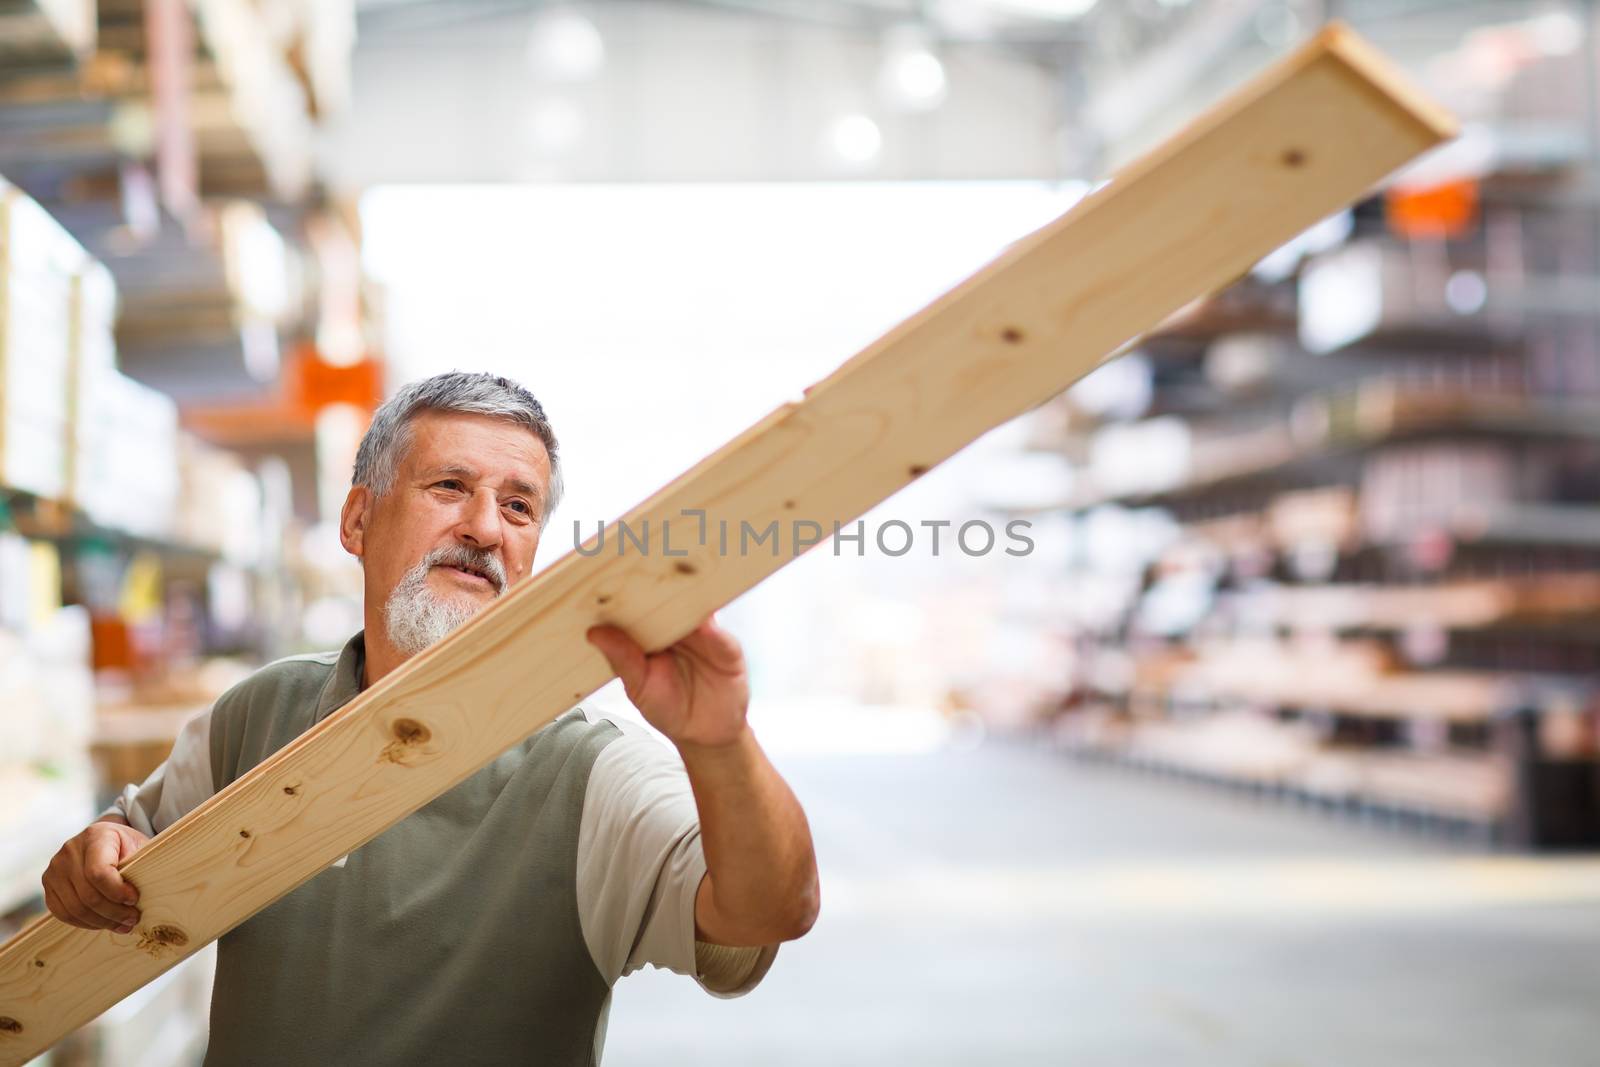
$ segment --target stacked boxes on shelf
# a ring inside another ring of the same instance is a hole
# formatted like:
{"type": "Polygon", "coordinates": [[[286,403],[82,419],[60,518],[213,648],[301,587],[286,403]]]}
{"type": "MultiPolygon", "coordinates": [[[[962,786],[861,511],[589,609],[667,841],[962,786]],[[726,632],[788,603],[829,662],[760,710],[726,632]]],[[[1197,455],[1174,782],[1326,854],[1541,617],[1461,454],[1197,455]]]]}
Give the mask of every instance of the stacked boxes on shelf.
{"type": "Polygon", "coordinates": [[[36,203],[12,187],[0,187],[0,483],[47,499],[59,499],[65,492],[67,474],[68,382],[71,359],[73,278],[83,269],[87,258],[79,245],[36,203]]]}
{"type": "MultiPolygon", "coordinates": [[[[0,758],[0,792],[10,799],[0,833],[0,915],[25,903],[37,893],[38,871],[63,838],[92,817],[92,774],[87,756],[94,709],[87,613],[80,607],[61,607],[61,557],[55,544],[0,531],[0,729],[8,741],[0,758]]],[[[0,486],[51,502],[66,498],[71,476],[72,378],[76,350],[82,346],[76,308],[80,280],[92,272],[102,300],[111,282],[101,267],[98,273],[80,246],[35,201],[0,181],[0,486]]]]}
{"type": "Polygon", "coordinates": [[[116,372],[115,322],[118,309],[118,295],[115,282],[109,270],[102,263],[90,262],[73,278],[71,309],[71,359],[67,390],[67,403],[69,424],[66,499],[75,505],[88,498],[86,459],[101,438],[110,431],[109,427],[96,422],[90,409],[95,385],[116,372]]]}
{"type": "Polygon", "coordinates": [[[79,443],[75,504],[97,525],[152,538],[165,539],[173,536],[178,494],[178,413],[175,403],[166,395],[109,369],[89,370],[79,385],[81,401],[76,438],[79,443]]]}
{"type": "Polygon", "coordinates": [[[228,563],[248,567],[260,562],[262,554],[262,500],[260,479],[233,453],[211,446],[187,433],[180,437],[178,452],[179,503],[174,518],[174,534],[182,543],[211,551],[228,563]]]}
{"type": "Polygon", "coordinates": [[[97,525],[151,537],[171,536],[178,493],[177,462],[178,414],[175,404],[163,394],[123,376],[116,368],[114,335],[117,295],[110,273],[92,258],[36,203],[13,187],[0,185],[0,487],[73,504],[97,525]]]}

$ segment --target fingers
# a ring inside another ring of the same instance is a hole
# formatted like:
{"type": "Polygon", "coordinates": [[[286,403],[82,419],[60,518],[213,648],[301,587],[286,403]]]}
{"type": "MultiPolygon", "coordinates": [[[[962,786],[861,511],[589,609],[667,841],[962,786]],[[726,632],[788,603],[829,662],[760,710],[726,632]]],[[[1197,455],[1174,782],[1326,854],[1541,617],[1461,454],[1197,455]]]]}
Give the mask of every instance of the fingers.
{"type": "Polygon", "coordinates": [[[85,909],[104,921],[100,925],[106,928],[130,928],[138,922],[140,912],[117,899],[107,896],[91,882],[84,867],[80,865],[69,871],[69,886],[85,909]]]}
{"type": "Polygon", "coordinates": [[[47,906],[54,916],[72,925],[94,929],[104,928],[103,922],[82,906],[77,894],[71,887],[69,870],[76,861],[71,850],[72,843],[70,840],[53,858],[41,880],[44,889],[47,906]]]}
{"type": "Polygon", "coordinates": [[[91,828],[63,845],[51,862],[42,881],[47,891],[53,894],[58,910],[51,908],[64,921],[91,929],[130,929],[139,921],[139,912],[125,901],[132,888],[125,883],[114,867],[120,845],[115,832],[91,828]],[[92,880],[87,869],[91,866],[102,869],[92,880]]]}
{"type": "Polygon", "coordinates": [[[722,670],[736,670],[742,663],[742,649],[736,638],[717,624],[714,614],[702,622],[698,627],[680,641],[678,647],[697,656],[709,665],[722,670]]]}
{"type": "Polygon", "coordinates": [[[46,882],[43,887],[45,903],[50,914],[59,920],[74,925],[80,925],[66,908],[50,884],[46,882]]]}
{"type": "Polygon", "coordinates": [[[86,904],[70,877],[66,877],[58,870],[46,885],[47,905],[55,916],[72,925],[92,930],[99,929],[122,929],[125,924],[102,915],[86,904]],[[50,905],[52,897],[55,903],[50,905]]]}
{"type": "Polygon", "coordinates": [[[122,857],[123,836],[113,831],[92,836],[85,846],[83,866],[85,877],[90,887],[108,901],[130,906],[136,903],[138,898],[137,889],[125,880],[115,866],[122,857]]]}
{"type": "Polygon", "coordinates": [[[643,685],[647,664],[646,653],[626,632],[617,627],[606,625],[593,627],[585,633],[587,638],[604,656],[613,670],[622,680],[629,697],[633,699],[643,685]]]}
{"type": "Polygon", "coordinates": [[[52,859],[41,881],[47,908],[57,918],[72,925],[89,929],[112,929],[126,933],[139,922],[140,912],[133,906],[138,900],[138,889],[123,878],[115,864],[144,844],[144,838],[130,830],[120,831],[97,824],[64,844],[52,859]]]}

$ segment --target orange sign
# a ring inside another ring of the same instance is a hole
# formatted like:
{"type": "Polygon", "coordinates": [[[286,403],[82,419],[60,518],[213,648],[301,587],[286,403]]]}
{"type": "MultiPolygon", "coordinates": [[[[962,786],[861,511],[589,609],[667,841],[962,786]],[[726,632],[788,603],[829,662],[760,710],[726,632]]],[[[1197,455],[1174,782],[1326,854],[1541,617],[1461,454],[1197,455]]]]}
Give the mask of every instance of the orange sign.
{"type": "Polygon", "coordinates": [[[1386,221],[1391,231],[1402,237],[1423,238],[1452,238],[1462,236],[1476,227],[1479,216],[1479,191],[1477,181],[1462,179],[1426,187],[1392,188],[1385,193],[1386,221]]]}

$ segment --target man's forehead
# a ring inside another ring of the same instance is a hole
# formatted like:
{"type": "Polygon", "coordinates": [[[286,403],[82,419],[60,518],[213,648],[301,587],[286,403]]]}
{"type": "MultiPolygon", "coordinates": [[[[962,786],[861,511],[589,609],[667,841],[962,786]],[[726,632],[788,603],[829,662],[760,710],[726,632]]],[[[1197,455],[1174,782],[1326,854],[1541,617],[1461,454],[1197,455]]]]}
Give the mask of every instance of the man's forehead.
{"type": "Polygon", "coordinates": [[[542,481],[548,476],[548,457],[543,443],[531,429],[504,419],[468,414],[425,412],[413,420],[411,439],[405,460],[414,470],[429,472],[449,472],[479,480],[485,477],[521,477],[525,482],[530,477],[542,481]]]}

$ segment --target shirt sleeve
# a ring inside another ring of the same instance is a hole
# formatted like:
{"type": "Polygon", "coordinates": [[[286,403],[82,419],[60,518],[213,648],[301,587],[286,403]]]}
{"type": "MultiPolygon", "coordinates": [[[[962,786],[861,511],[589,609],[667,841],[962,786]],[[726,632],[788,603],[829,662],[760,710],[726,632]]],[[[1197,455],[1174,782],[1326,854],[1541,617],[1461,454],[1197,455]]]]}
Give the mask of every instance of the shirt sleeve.
{"type": "Polygon", "coordinates": [[[707,992],[723,997],[739,996],[754,988],[768,972],[778,946],[733,947],[710,945],[695,938],[695,901],[706,867],[697,812],[686,772],[678,755],[634,723],[620,723],[623,735],[602,749],[591,770],[581,820],[578,846],[577,881],[580,921],[588,951],[608,985],[648,964],[694,977],[707,992]]]}
{"type": "Polygon", "coordinates": [[[207,709],[187,721],[183,726],[167,759],[139,785],[127,784],[113,805],[101,814],[101,818],[114,814],[121,815],[135,829],[148,836],[155,836],[212,795],[214,791],[210,747],[211,710],[207,709]]]}

